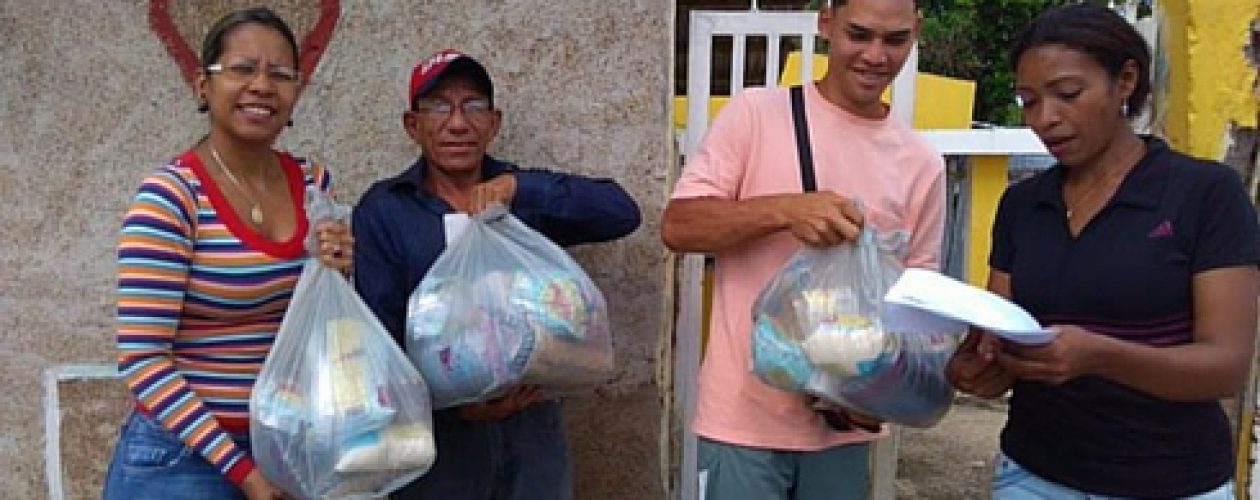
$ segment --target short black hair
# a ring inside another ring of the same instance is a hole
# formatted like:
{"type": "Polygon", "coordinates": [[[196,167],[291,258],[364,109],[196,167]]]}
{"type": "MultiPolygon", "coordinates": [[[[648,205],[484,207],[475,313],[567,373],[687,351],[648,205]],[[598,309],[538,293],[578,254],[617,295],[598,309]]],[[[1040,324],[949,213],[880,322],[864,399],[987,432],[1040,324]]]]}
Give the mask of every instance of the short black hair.
{"type": "Polygon", "coordinates": [[[203,42],[201,56],[201,64],[203,69],[209,65],[217,62],[222,55],[225,38],[238,27],[249,24],[256,24],[271,28],[280,33],[288,43],[292,51],[294,63],[300,65],[297,43],[293,32],[286,22],[271,10],[265,7],[255,7],[233,11],[222,17],[212,25],[203,42]]]}
{"type": "MultiPolygon", "coordinates": [[[[850,0],[813,0],[811,1],[819,3],[818,8],[831,7],[842,7],[846,5],[850,0]]],[[[917,9],[919,5],[921,0],[912,0],[917,9]]]]}
{"type": "Polygon", "coordinates": [[[1126,62],[1131,60],[1135,62],[1139,73],[1135,88],[1127,101],[1128,117],[1132,118],[1140,112],[1151,91],[1151,53],[1145,40],[1130,23],[1112,9],[1086,3],[1069,5],[1048,10],[1035,19],[1014,40],[1009,53],[1011,68],[1017,67],[1021,56],[1030,49],[1046,45],[1061,45],[1085,54],[1104,68],[1113,79],[1118,79],[1126,62]]]}

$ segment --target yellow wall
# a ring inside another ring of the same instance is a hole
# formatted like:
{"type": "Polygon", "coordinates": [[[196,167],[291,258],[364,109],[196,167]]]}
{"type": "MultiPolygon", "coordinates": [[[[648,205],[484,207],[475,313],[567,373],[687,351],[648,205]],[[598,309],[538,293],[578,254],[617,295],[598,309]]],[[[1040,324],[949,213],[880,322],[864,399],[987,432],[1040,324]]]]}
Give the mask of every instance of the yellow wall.
{"type": "MultiPolygon", "coordinates": [[[[687,96],[675,96],[673,106],[673,123],[676,129],[680,130],[685,129],[687,117],[687,96]]],[[[710,98],[709,109],[709,119],[712,120],[730,99],[726,96],[715,96],[710,98]]]]}
{"type": "Polygon", "coordinates": [[[970,129],[972,121],[976,84],[972,81],[951,78],[928,73],[919,73],[916,82],[915,116],[913,126],[920,130],[943,129],[970,129]]]}
{"type": "Polygon", "coordinates": [[[966,238],[967,259],[966,264],[966,280],[975,286],[986,287],[989,268],[988,261],[991,245],[991,233],[999,201],[1008,184],[1008,156],[973,156],[971,160],[970,182],[969,223],[966,238]]]}
{"type": "Polygon", "coordinates": [[[1224,139],[1231,122],[1248,127],[1256,127],[1257,101],[1255,94],[1256,72],[1245,60],[1244,48],[1250,41],[1250,23],[1260,16],[1260,3],[1255,0],[1166,0],[1158,3],[1165,16],[1162,37],[1169,70],[1166,109],[1163,128],[1173,147],[1195,156],[1221,160],[1226,146],[1224,139]]]}

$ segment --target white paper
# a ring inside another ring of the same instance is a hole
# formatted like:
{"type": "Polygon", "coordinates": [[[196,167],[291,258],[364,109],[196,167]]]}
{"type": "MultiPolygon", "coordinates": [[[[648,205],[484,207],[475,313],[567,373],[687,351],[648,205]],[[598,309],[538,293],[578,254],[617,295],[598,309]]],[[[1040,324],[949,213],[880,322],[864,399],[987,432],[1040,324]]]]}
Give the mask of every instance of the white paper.
{"type": "Polygon", "coordinates": [[[446,246],[451,245],[463,232],[468,226],[470,222],[470,218],[468,214],[462,213],[448,213],[443,215],[443,222],[446,246]]]}
{"type": "Polygon", "coordinates": [[[1027,312],[1013,303],[993,293],[959,281],[931,270],[919,269],[907,269],[885,296],[884,322],[893,326],[901,324],[909,331],[956,326],[959,322],[989,331],[1005,339],[1022,344],[1044,344],[1053,340],[1058,333],[1044,328],[1027,312]]]}
{"type": "Polygon", "coordinates": [[[914,307],[886,301],[883,305],[881,319],[886,329],[899,333],[924,335],[957,334],[965,333],[970,327],[967,323],[914,307]]]}

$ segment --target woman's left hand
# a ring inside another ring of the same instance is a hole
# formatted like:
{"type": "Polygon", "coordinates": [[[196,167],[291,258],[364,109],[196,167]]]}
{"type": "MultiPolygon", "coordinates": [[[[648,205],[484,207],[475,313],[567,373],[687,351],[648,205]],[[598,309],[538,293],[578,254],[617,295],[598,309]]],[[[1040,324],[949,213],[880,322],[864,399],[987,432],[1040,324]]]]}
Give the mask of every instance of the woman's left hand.
{"type": "Polygon", "coordinates": [[[998,363],[1017,378],[1025,380],[1038,381],[1056,385],[1064,383],[1082,375],[1091,373],[1095,365],[1098,343],[1102,341],[1100,336],[1076,326],[1066,325],[1059,325],[1051,328],[1059,332],[1055,340],[1045,345],[1033,346],[1008,343],[997,354],[998,363]]]}
{"type": "Polygon", "coordinates": [[[354,241],[348,226],[344,221],[322,221],[316,224],[315,229],[317,240],[318,258],[320,262],[327,266],[345,273],[350,271],[353,261],[353,245],[354,241]]]}

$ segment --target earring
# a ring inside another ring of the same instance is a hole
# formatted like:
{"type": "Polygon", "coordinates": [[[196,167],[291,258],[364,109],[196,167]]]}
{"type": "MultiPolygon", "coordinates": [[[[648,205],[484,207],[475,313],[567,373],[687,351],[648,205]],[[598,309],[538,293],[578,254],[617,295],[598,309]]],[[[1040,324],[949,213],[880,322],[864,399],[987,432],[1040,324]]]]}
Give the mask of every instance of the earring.
{"type": "Polygon", "coordinates": [[[1121,108],[1120,113],[1122,117],[1128,117],[1129,115],[1129,108],[1127,100],[1126,102],[1123,102],[1121,108]]]}
{"type": "Polygon", "coordinates": [[[200,95],[199,98],[198,108],[197,109],[199,113],[204,113],[208,112],[209,108],[208,102],[204,95],[200,95]]]}
{"type": "Polygon", "coordinates": [[[294,123],[292,119],[288,119],[286,123],[286,127],[292,127],[294,123]]]}

